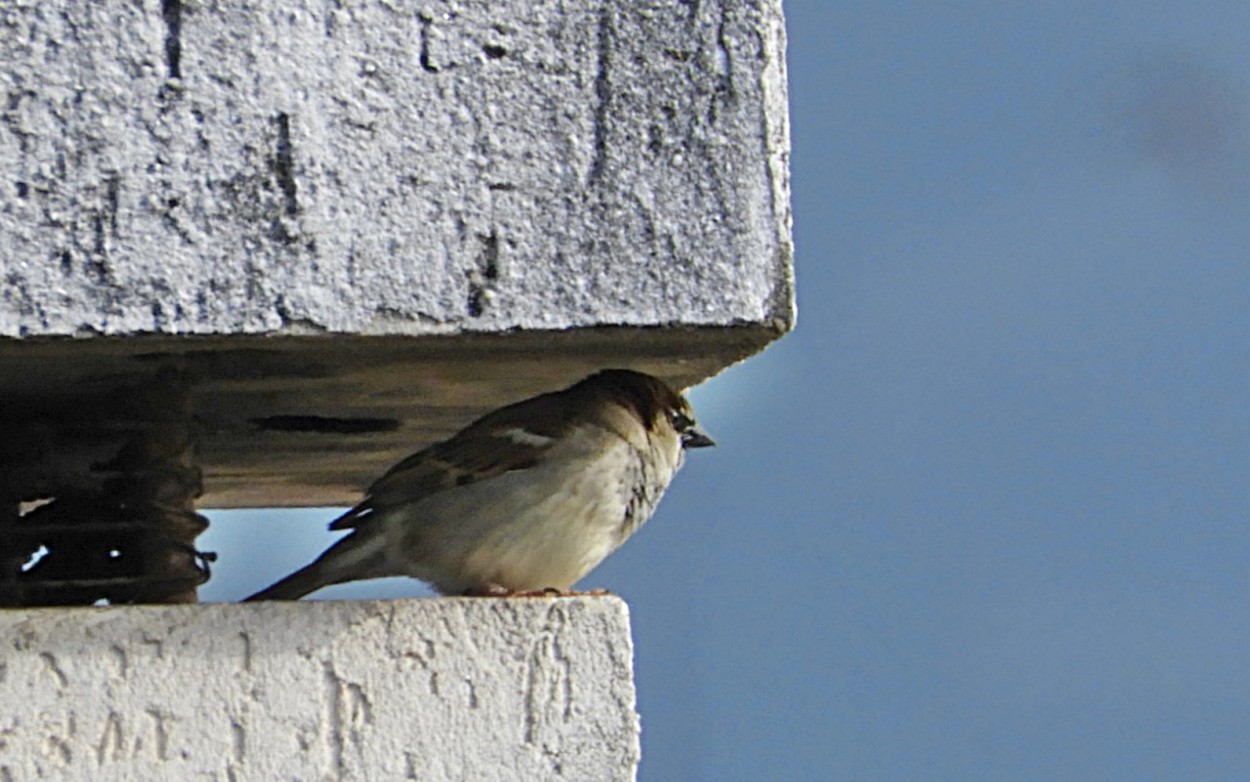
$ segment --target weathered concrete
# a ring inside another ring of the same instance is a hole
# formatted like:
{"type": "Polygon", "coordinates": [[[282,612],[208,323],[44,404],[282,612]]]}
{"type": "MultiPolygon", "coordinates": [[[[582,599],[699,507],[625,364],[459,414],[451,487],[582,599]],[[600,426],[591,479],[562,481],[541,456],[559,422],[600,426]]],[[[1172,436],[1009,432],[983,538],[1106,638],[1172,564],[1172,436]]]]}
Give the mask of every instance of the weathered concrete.
{"type": "Polygon", "coordinates": [[[784,37],[780,0],[551,0],[525,1],[263,0],[251,3],[171,0],[11,1],[0,4],[0,424],[11,434],[0,450],[0,497],[30,499],[99,457],[61,424],[95,415],[94,403],[154,382],[187,383],[201,434],[206,506],[345,504],[392,462],[498,405],[565,384],[606,366],[637,367],[685,387],[761,349],[793,325],[784,37]]]}
{"type": "Polygon", "coordinates": [[[0,15],[0,335],[297,334],[416,335],[614,325],[757,326],[763,343],[787,329],[793,319],[784,42],[780,0],[711,0],[699,3],[625,0],[399,1],[264,0],[255,3],[110,0],[89,3],[8,0],[0,15]]]}
{"type": "Polygon", "coordinates": [[[385,602],[326,602],[90,609],[38,609],[0,612],[0,779],[119,780],[545,780],[632,780],[640,756],[627,608],[617,597],[590,598],[452,599],[385,602]]]}

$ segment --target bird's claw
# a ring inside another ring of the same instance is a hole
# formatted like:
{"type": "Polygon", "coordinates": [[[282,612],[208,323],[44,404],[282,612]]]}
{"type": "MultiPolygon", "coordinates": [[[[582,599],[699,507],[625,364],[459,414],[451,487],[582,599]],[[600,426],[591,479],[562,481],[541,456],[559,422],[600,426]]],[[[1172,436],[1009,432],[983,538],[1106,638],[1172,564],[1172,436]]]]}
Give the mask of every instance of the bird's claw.
{"type": "Polygon", "coordinates": [[[471,588],[465,591],[465,596],[521,598],[552,597],[603,596],[612,594],[607,589],[597,589],[585,591],[562,590],[552,587],[535,590],[510,590],[497,584],[491,583],[471,588]]]}

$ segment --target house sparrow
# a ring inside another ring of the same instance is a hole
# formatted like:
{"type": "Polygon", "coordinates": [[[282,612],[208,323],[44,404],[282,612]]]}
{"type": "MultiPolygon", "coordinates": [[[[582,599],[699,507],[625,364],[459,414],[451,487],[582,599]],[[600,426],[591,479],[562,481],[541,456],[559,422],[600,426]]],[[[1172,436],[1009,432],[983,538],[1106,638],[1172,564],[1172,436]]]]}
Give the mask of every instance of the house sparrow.
{"type": "Polygon", "coordinates": [[[324,586],[356,580],[404,575],[428,582],[442,594],[502,595],[551,589],[565,591],[608,556],[648,519],[683,459],[685,449],[715,445],[696,425],[687,400],[655,377],[627,370],[607,368],[561,391],[540,395],[490,412],[451,438],[420,451],[399,462],[369,488],[366,499],[329,525],[332,530],[352,529],[311,564],[247,599],[297,599],[324,586]]]}

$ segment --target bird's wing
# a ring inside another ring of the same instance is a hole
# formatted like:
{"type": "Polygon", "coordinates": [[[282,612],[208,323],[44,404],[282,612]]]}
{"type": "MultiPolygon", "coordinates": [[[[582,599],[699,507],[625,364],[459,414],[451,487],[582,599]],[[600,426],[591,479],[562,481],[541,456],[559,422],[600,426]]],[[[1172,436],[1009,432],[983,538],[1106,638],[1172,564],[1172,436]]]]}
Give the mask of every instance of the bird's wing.
{"type": "Polygon", "coordinates": [[[490,478],[504,473],[533,467],[571,425],[572,413],[556,398],[558,394],[548,394],[497,410],[480,419],[448,440],[432,445],[402,460],[370,486],[365,500],[329,525],[332,530],[357,528],[379,509],[417,502],[439,492],[490,478]]]}

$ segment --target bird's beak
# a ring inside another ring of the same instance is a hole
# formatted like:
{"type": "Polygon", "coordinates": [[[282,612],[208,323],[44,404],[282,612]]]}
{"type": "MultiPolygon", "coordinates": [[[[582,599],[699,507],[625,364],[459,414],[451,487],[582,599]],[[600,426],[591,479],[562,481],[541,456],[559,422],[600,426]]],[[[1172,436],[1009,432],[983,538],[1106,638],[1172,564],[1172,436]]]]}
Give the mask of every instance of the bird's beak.
{"type": "Polygon", "coordinates": [[[716,442],[700,429],[692,426],[684,431],[681,436],[683,448],[688,449],[715,446],[716,442]]]}

